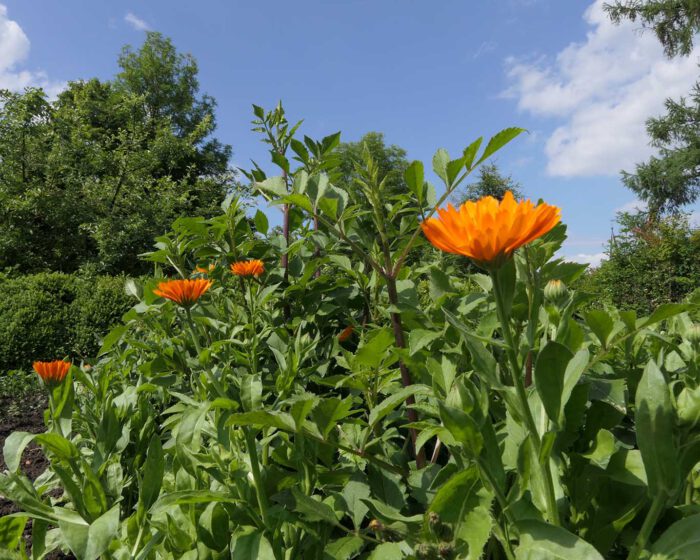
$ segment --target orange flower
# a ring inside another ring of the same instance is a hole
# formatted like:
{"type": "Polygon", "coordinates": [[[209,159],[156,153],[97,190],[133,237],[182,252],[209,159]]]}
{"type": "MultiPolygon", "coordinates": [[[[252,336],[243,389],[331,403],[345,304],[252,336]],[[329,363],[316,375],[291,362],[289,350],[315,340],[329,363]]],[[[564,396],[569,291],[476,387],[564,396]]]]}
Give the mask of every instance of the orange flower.
{"type": "Polygon", "coordinates": [[[33,368],[47,386],[53,386],[58,385],[63,382],[72,364],[63,360],[56,360],[49,362],[35,361],[33,364],[33,368]]]}
{"type": "Polygon", "coordinates": [[[207,267],[197,266],[195,269],[195,273],[205,274],[209,274],[210,273],[216,268],[216,264],[212,263],[207,267]]]}
{"type": "Polygon", "coordinates": [[[160,282],[157,289],[152,292],[156,295],[168,299],[175,302],[184,307],[191,307],[211,286],[213,281],[202,279],[192,279],[178,280],[180,279],[160,282]]]}
{"type": "Polygon", "coordinates": [[[264,264],[262,260],[256,260],[240,261],[231,264],[231,270],[234,275],[246,277],[253,276],[258,277],[264,273],[264,264]]]}
{"type": "Polygon", "coordinates": [[[349,325],[338,334],[337,338],[339,342],[343,342],[349,339],[352,335],[354,331],[354,327],[351,325],[349,325]]]}
{"type": "Polygon", "coordinates": [[[476,202],[467,201],[458,210],[448,204],[447,209],[438,209],[439,217],[426,219],[421,225],[424,233],[430,242],[440,250],[469,257],[485,268],[493,268],[499,266],[512,255],[513,251],[550,231],[560,220],[560,208],[542,203],[535,207],[530,200],[517,202],[509,190],[501,202],[490,196],[485,197],[476,202]]]}

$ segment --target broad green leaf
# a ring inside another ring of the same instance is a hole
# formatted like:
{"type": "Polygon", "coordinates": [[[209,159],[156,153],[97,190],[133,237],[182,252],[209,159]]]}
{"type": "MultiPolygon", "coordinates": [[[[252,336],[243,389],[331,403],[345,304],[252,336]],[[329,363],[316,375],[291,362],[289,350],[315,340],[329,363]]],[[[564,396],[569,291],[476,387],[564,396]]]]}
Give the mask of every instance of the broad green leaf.
{"type": "Polygon", "coordinates": [[[231,559],[237,559],[276,560],[272,547],[267,539],[260,530],[253,527],[240,527],[232,536],[230,545],[231,555],[231,559]]]}
{"type": "Polygon", "coordinates": [[[403,388],[392,394],[383,400],[370,411],[368,422],[371,430],[382,419],[394,410],[398,406],[406,401],[409,396],[413,396],[419,394],[428,394],[431,392],[430,388],[424,385],[414,384],[403,388]]]}
{"type": "Polygon", "coordinates": [[[535,520],[518,521],[517,525],[520,535],[520,543],[516,551],[516,560],[604,560],[598,551],[589,543],[564,529],[535,520]]]}
{"type": "Polygon", "coordinates": [[[514,127],[513,127],[502,130],[491,138],[488,143],[476,165],[478,165],[484,161],[511,141],[525,131],[525,129],[514,127]]]}
{"type": "Polygon", "coordinates": [[[606,347],[610,333],[612,332],[614,325],[612,317],[606,312],[602,310],[594,309],[585,314],[585,321],[599,340],[602,346],[606,347]]]}
{"type": "Polygon", "coordinates": [[[276,176],[264,180],[264,181],[255,183],[255,188],[261,191],[269,197],[271,196],[277,198],[287,196],[287,186],[282,176],[276,176]]]}
{"type": "Polygon", "coordinates": [[[197,534],[199,538],[208,547],[214,550],[221,551],[227,546],[230,534],[229,517],[222,503],[214,502],[208,504],[197,520],[197,534]]]}
{"type": "Polygon", "coordinates": [[[261,233],[262,235],[266,235],[268,231],[269,227],[269,221],[265,213],[260,210],[257,210],[254,217],[254,221],[255,227],[257,232],[261,233]]]}
{"type": "Polygon", "coordinates": [[[162,446],[158,435],[154,433],[148,446],[147,456],[143,466],[143,474],[141,480],[140,494],[139,499],[144,509],[148,510],[158,498],[160,491],[164,474],[164,458],[162,446]]]}
{"type": "Polygon", "coordinates": [[[293,510],[301,514],[310,521],[317,521],[322,520],[335,526],[339,526],[339,522],[332,508],[328,505],[322,502],[304,494],[293,486],[291,493],[294,499],[294,503],[293,510]]]}
{"type": "Polygon", "coordinates": [[[554,341],[550,341],[539,351],[534,370],[535,386],[547,414],[552,422],[561,429],[563,425],[563,411],[573,388],[587,363],[588,352],[577,354],[577,360],[570,371],[569,366],[573,361],[574,356],[568,348],[554,341]],[[569,378],[567,382],[567,372],[569,378]]]}
{"type": "Polygon", "coordinates": [[[34,438],[36,434],[16,431],[18,432],[13,432],[6,438],[3,449],[3,457],[7,467],[10,472],[16,472],[20,465],[22,453],[26,447],[34,438]]]}
{"type": "Polygon", "coordinates": [[[444,425],[454,438],[465,447],[465,450],[473,457],[479,457],[484,442],[482,434],[479,427],[471,416],[459,409],[447,406],[439,402],[440,416],[444,425]]]}
{"type": "Polygon", "coordinates": [[[609,431],[605,429],[602,429],[597,432],[596,438],[591,449],[585,453],[582,454],[583,457],[602,469],[606,469],[611,460],[612,457],[616,450],[616,441],[614,435],[609,431]]]}
{"type": "Polygon", "coordinates": [[[28,517],[19,515],[15,516],[6,515],[6,516],[0,518],[0,549],[9,550],[14,550],[19,543],[23,533],[28,517]]]}
{"type": "Polygon", "coordinates": [[[354,357],[353,364],[365,366],[374,369],[378,367],[384,359],[384,355],[386,351],[394,342],[394,337],[392,333],[389,329],[381,329],[374,332],[370,338],[359,347],[354,357]]]}
{"type": "Polygon", "coordinates": [[[438,331],[434,331],[423,329],[416,329],[409,332],[409,353],[411,356],[438,338],[442,336],[442,333],[438,331]]]}
{"type": "Polygon", "coordinates": [[[400,560],[404,558],[404,553],[400,544],[391,542],[386,542],[377,546],[367,558],[367,560],[400,560]]]}
{"type": "Polygon", "coordinates": [[[651,560],[697,560],[700,556],[700,513],[682,519],[672,524],[658,539],[651,548],[652,555],[651,560]]]}
{"type": "Polygon", "coordinates": [[[679,483],[678,451],[675,446],[675,437],[674,433],[676,420],[670,397],[669,388],[664,376],[654,361],[649,360],[638,386],[635,400],[636,406],[635,422],[637,433],[637,443],[642,456],[649,484],[649,494],[652,498],[661,495],[672,496],[675,492],[679,483]]]}
{"type": "Polygon", "coordinates": [[[259,375],[243,374],[240,379],[240,388],[241,400],[244,411],[249,412],[257,411],[261,409],[262,395],[262,383],[259,375]]]}
{"type": "Polygon", "coordinates": [[[107,549],[114,538],[116,538],[119,527],[119,523],[120,505],[116,505],[101,516],[90,525],[88,532],[88,538],[85,550],[84,560],[98,560],[107,549]]]}
{"type": "Polygon", "coordinates": [[[364,542],[362,538],[355,536],[346,536],[327,544],[324,549],[323,560],[348,560],[354,557],[359,553],[363,546],[364,542]]]}
{"type": "Polygon", "coordinates": [[[361,478],[359,474],[355,474],[346,484],[342,491],[342,495],[348,507],[350,517],[353,521],[354,526],[358,531],[369,508],[361,501],[370,497],[370,486],[361,478]]]}
{"type": "Polygon", "coordinates": [[[692,307],[692,304],[666,303],[658,306],[650,316],[644,319],[641,319],[641,323],[637,328],[644,328],[672,317],[686,311],[692,307]]]}
{"type": "Polygon", "coordinates": [[[447,166],[450,160],[448,152],[443,148],[439,148],[436,152],[433,157],[432,164],[434,172],[446,183],[448,183],[447,170],[447,166]]]}
{"type": "Polygon", "coordinates": [[[416,198],[421,204],[423,200],[424,190],[424,170],[423,163],[416,160],[411,163],[406,169],[404,173],[404,178],[409,189],[416,195],[416,198]]]}
{"type": "Polygon", "coordinates": [[[466,168],[471,170],[473,166],[474,159],[483,141],[483,137],[479,137],[478,139],[473,142],[465,149],[463,153],[463,157],[465,164],[466,168]]]}
{"type": "Polygon", "coordinates": [[[227,421],[228,425],[252,425],[269,427],[273,427],[287,431],[295,431],[294,419],[288,414],[280,412],[272,412],[259,410],[255,411],[232,414],[227,421]]]}

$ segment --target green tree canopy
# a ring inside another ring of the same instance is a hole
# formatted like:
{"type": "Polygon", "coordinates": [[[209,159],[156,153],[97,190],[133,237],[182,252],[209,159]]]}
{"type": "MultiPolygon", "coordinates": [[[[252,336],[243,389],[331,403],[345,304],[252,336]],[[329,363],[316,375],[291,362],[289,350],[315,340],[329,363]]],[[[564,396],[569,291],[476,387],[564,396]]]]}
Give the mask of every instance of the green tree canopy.
{"type": "Polygon", "coordinates": [[[145,269],[137,256],[151,247],[153,237],[164,232],[175,218],[183,214],[214,215],[227,192],[236,186],[228,164],[232,149],[211,137],[215,129],[214,100],[199,94],[196,63],[191,57],[178,54],[170,40],[157,33],[150,33],[138,52],[126,47],[119,61],[122,71],[114,81],[72,81],[56,100],[49,100],[41,89],[29,89],[22,93],[0,92],[0,218],[0,267],[16,267],[25,272],[47,269],[70,271],[88,264],[102,271],[138,273],[145,269]]]}
{"type": "Polygon", "coordinates": [[[700,0],[617,0],[610,4],[605,4],[604,8],[615,24],[623,20],[640,21],[645,28],[649,28],[654,31],[668,56],[683,55],[689,55],[692,49],[694,36],[700,29],[700,0]]]}
{"type": "Polygon", "coordinates": [[[454,199],[458,204],[462,204],[467,201],[475,201],[485,196],[491,196],[499,200],[502,200],[507,191],[511,191],[517,200],[523,197],[520,183],[514,180],[511,175],[504,175],[499,169],[495,163],[483,164],[479,169],[479,175],[477,180],[455,194],[454,199]]]}

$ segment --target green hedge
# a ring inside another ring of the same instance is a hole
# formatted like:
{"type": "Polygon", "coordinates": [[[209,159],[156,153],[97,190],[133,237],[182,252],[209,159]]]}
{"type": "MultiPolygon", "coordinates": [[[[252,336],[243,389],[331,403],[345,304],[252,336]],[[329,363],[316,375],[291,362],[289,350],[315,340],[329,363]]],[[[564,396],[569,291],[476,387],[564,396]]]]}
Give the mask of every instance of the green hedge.
{"type": "Polygon", "coordinates": [[[90,277],[57,273],[41,273],[32,275],[0,275],[0,371],[29,368],[34,360],[50,360],[69,356],[75,359],[94,357],[99,347],[100,339],[134,303],[124,291],[125,277],[98,276],[90,277]]]}

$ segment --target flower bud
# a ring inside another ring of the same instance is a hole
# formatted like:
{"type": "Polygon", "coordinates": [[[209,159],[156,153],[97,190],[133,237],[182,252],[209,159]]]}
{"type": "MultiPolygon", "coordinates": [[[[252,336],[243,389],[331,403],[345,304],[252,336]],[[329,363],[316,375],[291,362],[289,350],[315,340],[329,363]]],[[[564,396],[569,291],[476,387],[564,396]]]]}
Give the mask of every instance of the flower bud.
{"type": "Polygon", "coordinates": [[[376,519],[372,519],[369,524],[369,529],[375,532],[380,532],[384,531],[385,527],[384,526],[380,521],[376,519]]]}
{"type": "Polygon", "coordinates": [[[700,387],[693,389],[686,388],[682,389],[676,400],[679,421],[681,425],[687,425],[694,426],[700,424],[700,387]]]}
{"type": "Polygon", "coordinates": [[[544,289],[544,298],[550,303],[557,306],[561,306],[567,301],[569,294],[567,287],[561,280],[550,280],[546,285],[544,289]]]}

